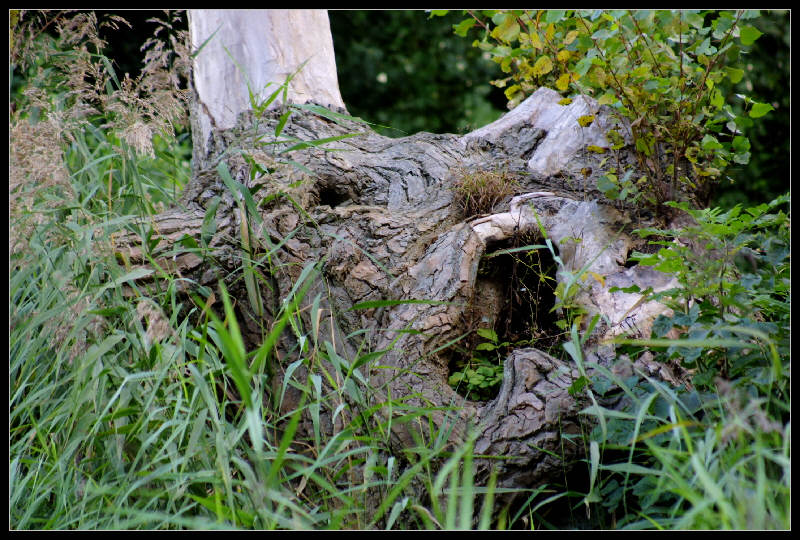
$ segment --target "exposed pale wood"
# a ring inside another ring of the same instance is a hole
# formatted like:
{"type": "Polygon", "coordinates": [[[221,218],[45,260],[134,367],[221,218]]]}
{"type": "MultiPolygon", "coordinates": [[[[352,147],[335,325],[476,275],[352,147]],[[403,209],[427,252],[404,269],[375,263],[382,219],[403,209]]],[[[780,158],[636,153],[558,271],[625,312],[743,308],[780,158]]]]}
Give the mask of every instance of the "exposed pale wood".
{"type": "MultiPolygon", "coordinates": [[[[345,107],[339,91],[332,38],[326,10],[264,10],[210,10],[188,10],[190,37],[194,50],[202,48],[195,58],[193,68],[193,85],[196,95],[193,112],[193,136],[195,147],[203,153],[212,128],[227,129],[233,128],[240,113],[251,108],[251,99],[260,104],[283,84],[288,76],[304,66],[294,77],[288,91],[287,101],[301,103],[311,99],[328,106],[345,107]]],[[[279,95],[272,106],[283,104],[283,96],[279,95]]]]}

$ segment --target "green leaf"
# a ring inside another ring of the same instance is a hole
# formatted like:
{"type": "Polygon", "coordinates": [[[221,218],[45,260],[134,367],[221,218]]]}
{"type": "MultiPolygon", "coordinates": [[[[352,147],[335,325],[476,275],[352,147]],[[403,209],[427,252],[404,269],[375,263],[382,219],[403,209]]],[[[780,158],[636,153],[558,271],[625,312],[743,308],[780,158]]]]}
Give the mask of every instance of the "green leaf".
{"type": "Polygon", "coordinates": [[[355,121],[355,122],[374,125],[358,117],[356,117],[331,111],[324,107],[312,104],[292,104],[292,108],[304,110],[308,110],[344,126],[343,121],[355,121]]]}
{"type": "Polygon", "coordinates": [[[135,268],[135,269],[112,281],[105,284],[95,293],[96,297],[109,288],[117,288],[122,284],[131,281],[136,281],[152,274],[154,270],[146,268],[135,268]]]}
{"type": "Polygon", "coordinates": [[[725,67],[726,72],[730,82],[734,84],[738,83],[742,80],[744,73],[745,70],[731,67],[725,67]]]}
{"type": "Polygon", "coordinates": [[[708,150],[722,149],[723,147],[715,137],[707,134],[703,138],[701,142],[702,148],[708,150]]]}
{"type": "Polygon", "coordinates": [[[654,267],[657,270],[664,273],[675,273],[682,269],[683,265],[681,259],[677,257],[670,257],[662,261],[654,267]]]}
{"type": "Polygon", "coordinates": [[[242,398],[246,408],[252,407],[251,395],[250,378],[246,361],[246,350],[240,330],[232,306],[231,302],[224,284],[220,281],[219,286],[222,296],[227,323],[227,329],[224,323],[210,311],[208,312],[212,319],[212,325],[216,331],[214,339],[223,355],[232,376],[234,383],[242,398]]]}
{"type": "Polygon", "coordinates": [[[733,161],[736,163],[744,165],[748,164],[750,160],[751,155],[749,151],[745,152],[739,153],[734,154],[733,161]]]}
{"type": "Polygon", "coordinates": [[[721,109],[724,103],[724,99],[719,89],[714,89],[711,95],[710,104],[717,109],[721,109]]]}
{"type": "Polygon", "coordinates": [[[221,200],[220,196],[215,196],[208,205],[204,218],[201,230],[201,238],[204,244],[208,244],[215,233],[217,229],[217,223],[215,218],[217,210],[221,200]]]}
{"type": "Polygon", "coordinates": [[[253,523],[255,519],[255,515],[239,509],[232,509],[219,502],[216,498],[208,497],[203,497],[189,493],[188,496],[209,510],[216,513],[218,518],[230,521],[234,521],[234,513],[238,521],[244,525],[250,527],[253,523]]]}
{"type": "Polygon", "coordinates": [[[590,383],[589,379],[585,376],[581,376],[572,383],[568,389],[568,392],[570,396],[574,397],[585,387],[590,383]]]}
{"type": "Polygon", "coordinates": [[[597,188],[602,192],[606,192],[612,189],[617,189],[616,176],[611,174],[600,176],[597,180],[597,188]]]}
{"type": "Polygon", "coordinates": [[[648,156],[652,155],[652,149],[645,139],[641,137],[636,139],[635,144],[636,150],[648,156]]]}
{"type": "Polygon", "coordinates": [[[461,37],[466,37],[467,31],[476,25],[476,21],[471,18],[470,19],[466,19],[455,25],[453,25],[454,33],[461,37]]]}
{"type": "Polygon", "coordinates": [[[674,327],[673,323],[671,319],[661,314],[656,319],[653,323],[652,328],[652,332],[659,338],[663,337],[674,327]]]}
{"type": "Polygon", "coordinates": [[[491,15],[491,19],[494,24],[498,25],[502,24],[509,15],[506,13],[499,11],[492,11],[491,15]]]}
{"type": "Polygon", "coordinates": [[[425,300],[410,299],[408,300],[383,300],[367,301],[356,304],[347,310],[368,309],[391,306],[406,304],[419,304],[440,305],[449,303],[445,301],[425,300]]]}
{"type": "Polygon", "coordinates": [[[574,341],[566,341],[562,346],[575,362],[580,365],[583,359],[581,350],[574,341]]]}
{"type": "Polygon", "coordinates": [[[193,58],[196,58],[208,43],[216,34],[222,26],[222,22],[209,37],[205,40],[203,42],[190,56],[193,58]]]}
{"type": "Polygon", "coordinates": [[[750,142],[748,138],[744,136],[735,136],[732,143],[732,146],[735,152],[740,153],[749,151],[751,148],[750,142]]]}
{"type": "Polygon", "coordinates": [[[694,13],[687,11],[683,13],[685,21],[692,26],[697,29],[703,28],[704,17],[698,13],[694,13]]]}
{"type": "Polygon", "coordinates": [[[549,23],[555,23],[561,21],[565,14],[567,10],[547,10],[544,18],[544,22],[549,23]]]}
{"type": "Polygon", "coordinates": [[[695,53],[699,55],[712,55],[718,50],[714,47],[710,43],[710,38],[706,38],[695,50],[695,53]]]}
{"type": "Polygon", "coordinates": [[[496,333],[493,329],[479,328],[476,332],[478,335],[484,338],[496,343],[498,341],[498,337],[496,333]]]}
{"type": "Polygon", "coordinates": [[[580,59],[577,63],[574,68],[574,72],[579,74],[580,76],[584,76],[592,66],[592,58],[587,56],[580,59]]]}
{"type": "MultiPolygon", "coordinates": [[[[328,143],[361,135],[361,133],[352,133],[348,134],[307,141],[302,141],[280,152],[281,154],[313,147],[320,147],[328,143]]],[[[326,148],[321,148],[324,150],[330,150],[326,148]]]]}
{"type": "Polygon", "coordinates": [[[274,133],[275,137],[279,137],[288,119],[293,110],[289,109],[282,114],[275,128],[274,133]]]}
{"type": "Polygon", "coordinates": [[[600,469],[604,470],[641,475],[648,475],[659,476],[667,474],[660,470],[655,468],[650,468],[631,463],[615,463],[617,464],[604,465],[600,464],[600,469]]]}
{"type": "Polygon", "coordinates": [[[754,27],[749,25],[747,25],[740,28],[740,38],[742,45],[748,46],[753,44],[763,33],[754,27]]]}
{"type": "Polygon", "coordinates": [[[773,105],[766,103],[755,103],[749,113],[750,118],[758,118],[763,116],[774,109],[773,105]]]}

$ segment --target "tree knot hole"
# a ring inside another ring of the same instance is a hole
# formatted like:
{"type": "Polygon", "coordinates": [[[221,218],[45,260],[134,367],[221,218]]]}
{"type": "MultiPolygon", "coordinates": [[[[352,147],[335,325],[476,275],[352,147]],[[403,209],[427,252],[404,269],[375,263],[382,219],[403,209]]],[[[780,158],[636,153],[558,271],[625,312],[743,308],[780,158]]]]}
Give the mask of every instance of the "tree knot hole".
{"type": "MultiPolygon", "coordinates": [[[[483,401],[495,398],[502,382],[504,360],[513,350],[525,347],[533,347],[551,354],[558,354],[563,333],[554,314],[557,265],[551,252],[536,234],[527,232],[502,241],[489,243],[480,262],[470,304],[464,313],[464,338],[452,348],[449,366],[449,382],[458,393],[469,399],[483,401]]],[[[556,256],[559,252],[553,247],[556,256]]]]}
{"type": "Polygon", "coordinates": [[[326,205],[332,208],[345,205],[353,201],[356,197],[349,186],[335,182],[332,178],[321,183],[318,187],[317,196],[318,206],[322,206],[326,205]]]}

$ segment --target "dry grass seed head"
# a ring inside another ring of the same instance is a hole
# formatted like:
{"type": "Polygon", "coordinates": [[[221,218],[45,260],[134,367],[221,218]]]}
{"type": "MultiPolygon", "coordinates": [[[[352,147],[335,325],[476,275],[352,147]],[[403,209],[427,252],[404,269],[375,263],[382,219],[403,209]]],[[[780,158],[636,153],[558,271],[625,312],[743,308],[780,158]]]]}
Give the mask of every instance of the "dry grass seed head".
{"type": "Polygon", "coordinates": [[[761,407],[763,400],[755,399],[747,399],[742,391],[721,377],[716,377],[714,381],[720,397],[728,414],[732,417],[722,426],[720,436],[723,443],[726,444],[743,432],[750,432],[757,431],[766,433],[773,432],[782,432],[783,426],[778,422],[771,419],[761,407]]]}
{"type": "Polygon", "coordinates": [[[58,115],[49,115],[46,119],[35,124],[25,120],[12,121],[10,126],[9,155],[9,255],[17,253],[26,247],[35,226],[44,222],[45,218],[43,213],[34,211],[35,202],[42,197],[38,196],[47,189],[56,188],[61,190],[61,197],[52,197],[44,204],[44,208],[55,208],[76,197],[69,180],[69,173],[64,163],[62,143],[64,135],[64,125],[58,115]]]}
{"type": "MultiPolygon", "coordinates": [[[[29,86],[42,88],[63,87],[66,91],[60,109],[85,117],[87,112],[105,115],[106,123],[101,127],[113,130],[140,155],[153,156],[152,137],[157,131],[167,136],[173,134],[176,126],[186,125],[189,94],[186,88],[191,61],[187,31],[173,31],[171,23],[150,19],[159,24],[154,36],[147,40],[141,50],[146,51],[142,73],[134,80],[127,74],[119,79],[119,88],[109,93],[107,88],[112,76],[105,62],[94,53],[101,54],[107,43],[99,37],[98,28],[107,27],[117,31],[121,24],[131,25],[121,17],[109,14],[98,24],[97,14],[90,12],[60,12],[52,17],[21,13],[15,40],[20,50],[14,56],[21,61],[24,55],[49,59],[55,70],[39,70],[39,75],[29,82],[29,86]],[[36,50],[22,50],[22,36],[35,36],[54,21],[59,37],[56,45],[41,42],[36,50]],[[172,31],[161,40],[157,35],[163,30],[172,31]]],[[[167,12],[167,17],[174,21],[180,21],[180,14],[167,12]]],[[[45,104],[29,101],[27,109],[45,104]]],[[[47,97],[46,110],[54,108],[47,97]]]]}

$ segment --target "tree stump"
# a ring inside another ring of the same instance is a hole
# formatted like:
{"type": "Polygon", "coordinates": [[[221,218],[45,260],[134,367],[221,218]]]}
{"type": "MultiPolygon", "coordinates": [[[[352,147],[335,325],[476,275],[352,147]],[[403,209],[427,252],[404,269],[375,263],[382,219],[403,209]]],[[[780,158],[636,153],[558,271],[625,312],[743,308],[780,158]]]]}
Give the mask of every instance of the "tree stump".
{"type": "MultiPolygon", "coordinates": [[[[403,399],[405,419],[415,407],[435,410],[427,416],[392,421],[392,442],[399,450],[445,429],[452,444],[461,444],[474,428],[476,453],[513,457],[507,460],[479,460],[483,479],[494,466],[501,486],[530,486],[562,473],[564,463],[584,454],[580,445],[562,440],[561,433],[577,433],[590,418],[580,414],[586,399],[569,395],[568,388],[579,375],[578,366],[531,347],[514,348],[505,360],[502,385],[497,398],[484,402],[466,400],[447,384],[453,342],[474,328],[475,312],[490,321],[500,316],[505,276],[479,277],[481,257],[517,238],[548,237],[565,265],[553,277],[562,282],[572,271],[589,270],[575,301],[601,319],[584,349],[585,366],[614,359],[596,352],[602,340],[635,327],[644,336],[664,306],[624,292],[608,292],[611,286],[663,290],[675,285],[672,277],[641,266],[625,267],[630,250],[642,246],[629,232],[644,223],[632,221],[629,210],[615,208],[596,188],[600,157],[585,150],[587,143],[608,147],[602,135],[613,121],[608,111],[587,97],[564,107],[557,93],[544,87],[498,121],[464,136],[422,133],[398,139],[383,138],[361,123],[321,113],[322,109],[297,109],[286,122],[281,137],[310,141],[359,133],[320,148],[314,146],[279,155],[291,142],[260,146],[270,140],[284,109],[241,114],[234,129],[212,130],[207,151],[178,205],[153,220],[154,237],[161,238],[161,264],[181,274],[187,291],[202,286],[214,287],[223,278],[236,302],[242,330],[251,347],[258,346],[301,277],[311,284],[297,309],[307,339],[285,330],[276,348],[277,369],[285,369],[290,352],[303,346],[318,347],[351,364],[364,351],[382,351],[358,369],[373,390],[371,400],[403,399]],[[475,174],[500,170],[514,178],[518,189],[483,216],[465,216],[455,199],[454,184],[465,171],[475,174]],[[260,315],[241,282],[243,216],[251,223],[250,244],[262,254],[271,251],[271,268],[257,270],[268,287],[261,287],[260,315]],[[187,235],[200,241],[207,209],[216,203],[216,229],[207,240],[211,255],[204,257],[189,253],[168,257],[170,245],[187,235]],[[224,162],[232,177],[255,193],[261,224],[241,211],[237,193],[231,192],[218,173],[217,164],[224,162]],[[361,303],[382,300],[414,300],[426,303],[400,303],[363,309],[351,309],[361,303]],[[580,127],[576,119],[590,110],[597,118],[590,127],[580,127]],[[254,162],[267,173],[251,175],[254,162]],[[288,156],[296,165],[280,164],[288,156]]],[[[133,263],[145,266],[140,238],[130,233],[117,244],[133,263]]],[[[331,432],[339,427],[346,415],[321,412],[331,432]]],[[[284,407],[290,411],[298,396],[287,395],[284,407]]],[[[634,163],[623,149],[617,160],[634,163]]]]}

